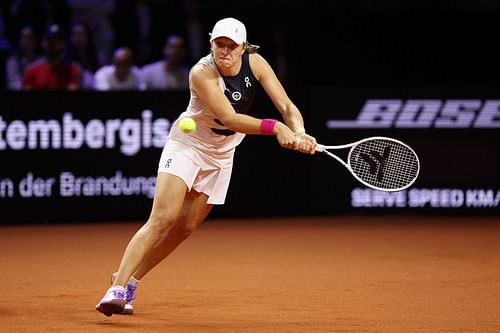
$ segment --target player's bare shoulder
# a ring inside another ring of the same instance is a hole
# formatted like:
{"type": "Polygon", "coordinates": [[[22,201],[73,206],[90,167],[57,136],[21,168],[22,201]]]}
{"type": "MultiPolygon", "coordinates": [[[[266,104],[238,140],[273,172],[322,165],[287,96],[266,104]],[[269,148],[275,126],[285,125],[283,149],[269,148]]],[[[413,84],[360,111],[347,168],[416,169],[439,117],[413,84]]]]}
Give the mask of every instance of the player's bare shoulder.
{"type": "Polygon", "coordinates": [[[196,64],[191,68],[190,73],[191,78],[197,78],[195,79],[203,78],[208,79],[213,78],[217,78],[217,73],[214,69],[202,64],[198,63],[199,64],[196,64]]]}
{"type": "Polygon", "coordinates": [[[252,72],[256,79],[260,81],[262,77],[263,76],[267,74],[272,73],[272,69],[271,67],[265,58],[261,55],[257,53],[250,53],[249,56],[249,61],[252,72]]]}
{"type": "Polygon", "coordinates": [[[191,87],[195,89],[201,85],[212,81],[216,83],[218,78],[217,72],[213,69],[205,65],[201,64],[195,64],[191,69],[189,74],[189,78],[191,83],[191,87]]]}

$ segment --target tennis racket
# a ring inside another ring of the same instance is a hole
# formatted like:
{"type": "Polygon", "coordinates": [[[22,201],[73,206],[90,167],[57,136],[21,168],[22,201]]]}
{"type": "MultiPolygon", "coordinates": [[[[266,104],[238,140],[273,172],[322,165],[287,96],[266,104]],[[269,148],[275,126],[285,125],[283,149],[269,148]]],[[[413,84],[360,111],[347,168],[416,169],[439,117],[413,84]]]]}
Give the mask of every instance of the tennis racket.
{"type": "Polygon", "coordinates": [[[420,170],[420,163],[417,155],[411,147],[400,141],[392,138],[376,136],[367,138],[347,144],[334,146],[317,145],[316,151],[323,153],[335,159],[347,168],[356,179],[366,186],[377,190],[386,191],[399,191],[407,188],[413,184],[417,178],[420,170]],[[336,150],[345,152],[348,148],[347,162],[332,151],[336,150]]]}

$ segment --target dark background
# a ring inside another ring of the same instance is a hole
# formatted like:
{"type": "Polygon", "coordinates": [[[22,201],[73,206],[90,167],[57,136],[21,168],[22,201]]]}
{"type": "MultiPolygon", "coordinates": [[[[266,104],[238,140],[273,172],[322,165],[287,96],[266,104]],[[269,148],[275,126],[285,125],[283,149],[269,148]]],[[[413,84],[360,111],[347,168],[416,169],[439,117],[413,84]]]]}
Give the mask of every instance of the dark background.
{"type": "MultiPolygon", "coordinates": [[[[399,84],[416,83],[481,83],[496,84],[500,73],[498,62],[499,57],[498,38],[500,11],[500,4],[494,0],[430,1],[347,1],[301,1],[297,0],[285,1],[158,1],[149,1],[154,10],[151,24],[153,28],[149,41],[154,50],[154,56],[159,57],[165,37],[172,33],[186,34],[186,23],[192,19],[201,24],[208,52],[208,34],[216,20],[228,16],[233,16],[243,21],[247,27],[249,41],[262,46],[261,51],[272,63],[277,53],[285,53],[291,66],[289,71],[290,85],[299,90],[310,84],[349,83],[395,83],[399,84]],[[277,34],[285,39],[280,47],[275,40],[277,34]]],[[[23,0],[24,6],[17,17],[12,17],[9,10],[14,0],[3,0],[0,5],[5,21],[5,37],[15,46],[19,27],[28,22],[35,24],[40,37],[47,22],[57,22],[69,28],[71,14],[64,0],[23,0]]],[[[134,46],[137,35],[133,0],[121,0],[115,2],[115,10],[111,15],[115,37],[115,46],[134,46]]]]}

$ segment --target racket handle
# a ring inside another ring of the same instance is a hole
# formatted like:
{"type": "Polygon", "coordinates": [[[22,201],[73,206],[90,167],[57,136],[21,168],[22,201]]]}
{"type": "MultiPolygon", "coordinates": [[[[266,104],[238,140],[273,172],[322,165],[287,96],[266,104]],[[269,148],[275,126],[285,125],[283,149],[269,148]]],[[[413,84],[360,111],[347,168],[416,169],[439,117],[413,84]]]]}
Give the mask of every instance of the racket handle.
{"type": "Polygon", "coordinates": [[[320,144],[317,144],[315,150],[315,151],[320,152],[324,152],[325,150],[325,146],[320,144]]]}

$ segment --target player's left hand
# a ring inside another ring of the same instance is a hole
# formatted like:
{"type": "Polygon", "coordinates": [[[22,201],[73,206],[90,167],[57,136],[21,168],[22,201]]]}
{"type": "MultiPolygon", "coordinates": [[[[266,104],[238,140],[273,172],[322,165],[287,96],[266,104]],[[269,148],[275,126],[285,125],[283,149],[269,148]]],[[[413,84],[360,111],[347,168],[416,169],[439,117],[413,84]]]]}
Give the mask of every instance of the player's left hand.
{"type": "Polygon", "coordinates": [[[294,149],[299,151],[303,153],[314,154],[317,143],[315,138],[307,134],[302,132],[297,132],[299,133],[295,133],[295,138],[294,149]]]}

